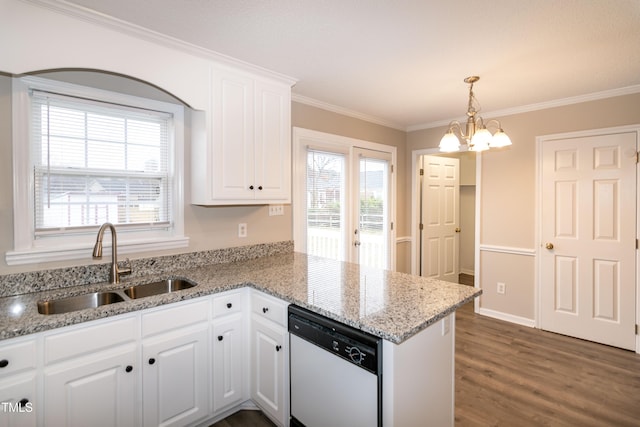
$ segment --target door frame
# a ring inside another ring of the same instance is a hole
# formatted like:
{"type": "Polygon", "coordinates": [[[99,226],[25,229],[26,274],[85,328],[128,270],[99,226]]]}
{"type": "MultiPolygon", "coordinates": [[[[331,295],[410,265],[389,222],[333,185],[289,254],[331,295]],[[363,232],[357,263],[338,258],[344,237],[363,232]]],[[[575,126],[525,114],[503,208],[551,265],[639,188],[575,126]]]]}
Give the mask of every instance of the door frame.
{"type": "MultiPolygon", "coordinates": [[[[615,133],[636,133],[636,150],[640,150],[640,124],[623,126],[594,129],[579,131],[544,135],[536,137],[536,176],[535,239],[536,243],[535,262],[535,270],[536,274],[534,292],[535,327],[539,329],[541,321],[541,287],[542,267],[541,256],[544,249],[541,238],[542,226],[542,146],[545,142],[554,140],[604,135],[615,133]]],[[[636,301],[635,308],[636,332],[640,323],[640,250],[636,249],[636,301]]],[[[640,163],[636,163],[636,239],[640,239],[640,163]]],[[[640,335],[636,334],[636,353],[640,354],[640,335]]]]}
{"type": "MultiPolygon", "coordinates": [[[[393,225],[389,231],[389,261],[388,270],[395,271],[396,265],[397,241],[396,237],[397,223],[396,213],[397,199],[397,148],[394,146],[327,133],[299,127],[293,127],[292,138],[293,151],[292,160],[292,221],[294,244],[294,251],[306,253],[306,240],[304,230],[304,223],[299,219],[306,218],[305,192],[306,188],[306,152],[305,147],[314,143],[319,147],[324,146],[331,146],[336,147],[336,152],[347,153],[352,160],[354,148],[358,148],[389,153],[391,157],[391,170],[389,186],[389,220],[393,225]]],[[[348,178],[347,186],[353,187],[353,182],[348,178]]],[[[352,216],[352,212],[347,208],[347,215],[352,216]]]]}
{"type": "MultiPolygon", "coordinates": [[[[420,207],[418,202],[420,194],[420,188],[418,184],[419,176],[419,160],[422,155],[438,155],[442,154],[438,148],[428,148],[424,149],[412,150],[411,157],[411,205],[412,209],[411,216],[411,234],[412,238],[411,247],[411,274],[418,275],[418,269],[420,250],[419,227],[419,221],[420,207]]],[[[481,178],[482,152],[476,152],[476,159],[475,205],[475,216],[474,257],[474,287],[479,290],[480,286],[479,279],[480,275],[480,225],[481,215],[480,211],[481,201],[481,178]]],[[[474,298],[474,311],[477,313],[480,309],[480,298],[474,298]]],[[[460,151],[467,151],[466,145],[460,151]]]]}

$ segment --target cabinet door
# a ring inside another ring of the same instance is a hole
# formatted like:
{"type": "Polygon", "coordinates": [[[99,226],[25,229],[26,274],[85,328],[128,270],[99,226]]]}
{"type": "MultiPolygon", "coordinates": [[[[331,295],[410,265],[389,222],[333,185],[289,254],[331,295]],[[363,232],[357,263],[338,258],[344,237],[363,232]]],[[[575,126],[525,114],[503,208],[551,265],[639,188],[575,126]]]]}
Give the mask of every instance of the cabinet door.
{"type": "Polygon", "coordinates": [[[34,400],[36,395],[36,377],[34,372],[30,374],[12,376],[2,379],[0,383],[0,427],[20,427],[35,426],[37,421],[36,412],[38,409],[37,404],[34,400]]]}
{"type": "Polygon", "coordinates": [[[143,425],[150,426],[186,425],[208,415],[208,395],[209,374],[207,353],[208,325],[179,329],[173,332],[156,336],[143,341],[143,425]]]}
{"type": "Polygon", "coordinates": [[[226,407],[243,402],[246,398],[244,391],[244,368],[245,353],[242,313],[223,317],[214,321],[213,328],[213,342],[212,346],[213,352],[213,409],[215,413],[226,407]]]}
{"type": "Polygon", "coordinates": [[[285,389],[285,384],[289,384],[285,380],[285,356],[288,352],[288,345],[286,345],[286,331],[282,328],[265,321],[253,315],[252,322],[252,369],[251,396],[255,403],[274,419],[284,426],[285,422],[285,407],[287,395],[285,389]]]}
{"type": "Polygon", "coordinates": [[[258,191],[254,194],[257,200],[267,200],[271,202],[289,203],[291,199],[291,147],[290,106],[290,87],[283,85],[273,84],[261,81],[257,81],[255,85],[255,179],[258,191]]]}
{"type": "MultiPolygon", "coordinates": [[[[232,73],[222,69],[215,69],[213,76],[212,120],[211,163],[213,167],[210,173],[212,182],[211,189],[211,199],[241,200],[254,199],[255,190],[258,185],[254,181],[254,87],[252,79],[241,74],[232,73]]],[[[192,179],[201,179],[204,177],[192,177],[192,179]]]]}
{"type": "Polygon", "coordinates": [[[63,426],[98,426],[113,427],[137,424],[135,408],[136,398],[136,380],[138,367],[135,363],[136,359],[136,347],[132,344],[78,358],[46,368],[44,375],[44,419],[48,425],[63,426]]]}

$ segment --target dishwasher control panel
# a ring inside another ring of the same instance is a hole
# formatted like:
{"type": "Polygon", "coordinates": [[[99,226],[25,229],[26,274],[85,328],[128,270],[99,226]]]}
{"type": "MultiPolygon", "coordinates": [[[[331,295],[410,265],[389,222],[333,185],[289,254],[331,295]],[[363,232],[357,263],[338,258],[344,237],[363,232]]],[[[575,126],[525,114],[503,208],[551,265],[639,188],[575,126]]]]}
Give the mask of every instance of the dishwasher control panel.
{"type": "Polygon", "coordinates": [[[381,345],[381,339],[374,336],[296,306],[289,306],[289,332],[336,355],[377,375],[380,368],[378,362],[381,345]]]}

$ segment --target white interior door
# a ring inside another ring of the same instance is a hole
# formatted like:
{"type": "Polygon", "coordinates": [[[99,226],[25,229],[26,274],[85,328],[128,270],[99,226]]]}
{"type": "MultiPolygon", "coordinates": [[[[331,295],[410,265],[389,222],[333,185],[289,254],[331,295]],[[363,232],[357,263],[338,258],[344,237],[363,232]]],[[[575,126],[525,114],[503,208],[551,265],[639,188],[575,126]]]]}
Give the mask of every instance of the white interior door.
{"type": "Polygon", "coordinates": [[[543,329],[627,349],[635,349],[636,227],[636,156],[637,144],[635,132],[620,133],[550,140],[542,142],[542,192],[540,306],[540,325],[543,329]]]}
{"type": "Polygon", "coordinates": [[[421,275],[457,283],[459,272],[459,199],[460,186],[459,159],[455,158],[424,155],[422,159],[421,220],[421,275]]]}

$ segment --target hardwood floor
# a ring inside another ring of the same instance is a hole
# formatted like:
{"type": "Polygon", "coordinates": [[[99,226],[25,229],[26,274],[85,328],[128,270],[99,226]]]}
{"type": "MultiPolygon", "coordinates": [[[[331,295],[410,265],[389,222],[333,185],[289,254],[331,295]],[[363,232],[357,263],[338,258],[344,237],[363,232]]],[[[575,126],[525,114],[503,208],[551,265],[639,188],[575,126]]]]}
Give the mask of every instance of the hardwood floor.
{"type": "MultiPolygon", "coordinates": [[[[493,319],[475,314],[471,302],[456,312],[456,344],[455,427],[520,426],[636,427],[640,426],[640,355],[627,351],[493,319]]],[[[273,427],[271,421],[257,411],[242,411],[214,425],[218,427],[250,426],[255,427],[273,427]]],[[[461,279],[461,283],[473,284],[473,275],[461,279]]]]}
{"type": "Polygon", "coordinates": [[[242,410],[214,424],[209,427],[276,427],[261,411],[255,410],[242,410]]]}
{"type": "Polygon", "coordinates": [[[632,352],[484,317],[473,313],[473,304],[467,304],[456,312],[456,375],[455,408],[456,426],[640,426],[640,356],[632,352]]]}

